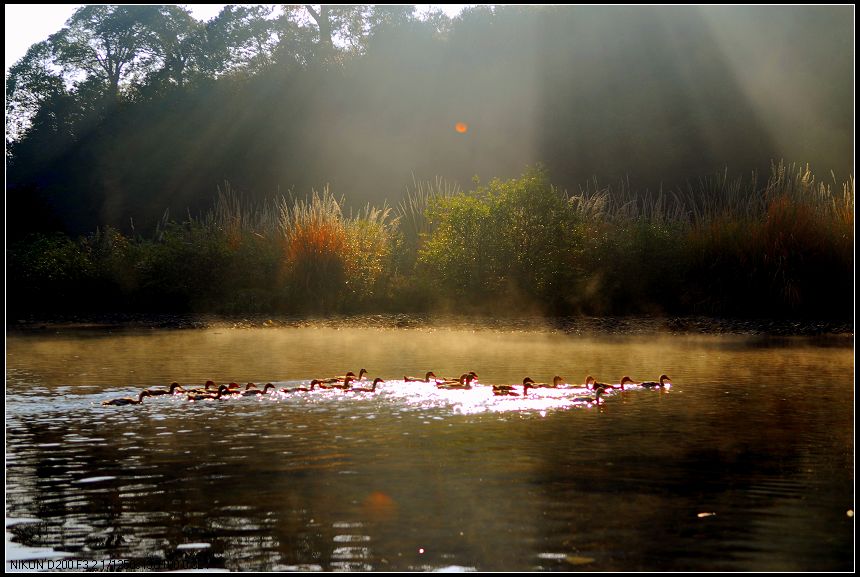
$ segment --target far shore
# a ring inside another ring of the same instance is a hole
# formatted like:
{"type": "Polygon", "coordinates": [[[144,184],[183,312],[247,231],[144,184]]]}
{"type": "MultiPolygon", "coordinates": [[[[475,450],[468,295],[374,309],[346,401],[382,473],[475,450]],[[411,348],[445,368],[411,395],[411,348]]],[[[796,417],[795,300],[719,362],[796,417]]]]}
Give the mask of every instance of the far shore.
{"type": "Polygon", "coordinates": [[[25,331],[171,329],[195,329],[228,328],[234,329],[315,327],[320,328],[434,329],[556,332],[574,335],[723,334],[790,336],[810,336],[819,335],[854,336],[853,322],[841,320],[781,319],[741,319],[688,316],[651,317],[645,316],[609,317],[566,316],[562,317],[435,314],[371,314],[337,315],[323,317],[250,315],[230,316],[206,314],[132,313],[62,313],[44,317],[36,315],[7,316],[6,331],[25,331]]]}

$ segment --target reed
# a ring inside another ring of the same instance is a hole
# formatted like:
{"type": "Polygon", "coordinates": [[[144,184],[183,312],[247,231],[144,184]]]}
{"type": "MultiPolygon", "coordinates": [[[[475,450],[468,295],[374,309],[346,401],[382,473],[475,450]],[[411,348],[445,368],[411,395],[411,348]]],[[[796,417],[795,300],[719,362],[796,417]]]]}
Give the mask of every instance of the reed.
{"type": "Polygon", "coordinates": [[[441,177],[437,176],[434,181],[418,181],[413,174],[413,188],[407,187],[404,197],[398,204],[395,210],[396,218],[399,222],[399,229],[404,237],[404,243],[408,249],[415,251],[419,250],[424,240],[433,233],[434,227],[428,215],[428,208],[438,199],[449,198],[460,194],[461,190],[458,184],[448,182],[441,177]]]}
{"type": "Polygon", "coordinates": [[[397,208],[366,206],[345,216],[344,197],[335,197],[327,187],[304,198],[282,197],[276,201],[250,203],[226,181],[206,214],[175,223],[167,211],[150,239],[108,227],[76,240],[60,235],[34,235],[7,248],[9,310],[41,310],[54,303],[69,310],[104,309],[239,313],[250,312],[318,313],[365,310],[416,311],[439,305],[490,309],[490,313],[524,309],[556,313],[617,314],[627,313],[847,317],[853,310],[854,182],[818,181],[808,167],[778,162],[763,185],[755,173],[740,178],[722,171],[672,191],[635,191],[625,179],[609,186],[590,180],[573,195],[555,188],[542,167],[528,168],[520,177],[508,180],[495,179],[466,193],[440,179],[413,185],[397,208]]]}

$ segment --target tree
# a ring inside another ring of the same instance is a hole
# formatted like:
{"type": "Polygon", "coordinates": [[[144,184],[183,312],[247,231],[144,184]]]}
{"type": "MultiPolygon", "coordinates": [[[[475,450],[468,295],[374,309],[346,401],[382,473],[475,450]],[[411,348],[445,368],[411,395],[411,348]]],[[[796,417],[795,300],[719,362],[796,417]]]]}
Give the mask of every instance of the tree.
{"type": "Polygon", "coordinates": [[[213,19],[205,23],[205,45],[203,51],[203,68],[206,73],[214,77],[240,69],[255,71],[272,62],[274,53],[280,42],[279,28],[276,22],[270,19],[272,8],[258,5],[228,5],[213,19]]]}
{"type": "Polygon", "coordinates": [[[205,39],[205,24],[196,21],[187,9],[172,5],[154,6],[155,11],[150,13],[146,24],[152,33],[154,56],[161,61],[161,68],[152,74],[158,81],[182,88],[190,79],[194,73],[200,71],[205,39]]]}
{"type": "Polygon", "coordinates": [[[51,46],[46,40],[31,46],[23,58],[11,67],[6,77],[6,133],[7,155],[11,154],[11,144],[19,140],[31,125],[35,114],[49,102],[57,102],[68,95],[64,80],[58,71],[52,70],[51,46]]]}
{"type": "Polygon", "coordinates": [[[313,51],[313,61],[323,67],[329,67],[342,61],[343,57],[348,54],[355,55],[364,54],[368,40],[379,30],[386,27],[394,27],[414,21],[414,5],[284,5],[284,14],[286,18],[312,31],[316,41],[313,51]]]}
{"type": "Polygon", "coordinates": [[[106,96],[115,101],[119,98],[121,81],[137,78],[151,68],[156,60],[157,38],[148,25],[159,8],[155,6],[109,5],[87,5],[76,10],[63,29],[48,38],[56,62],[63,67],[65,73],[73,77],[82,74],[89,78],[96,78],[103,84],[106,96]]]}

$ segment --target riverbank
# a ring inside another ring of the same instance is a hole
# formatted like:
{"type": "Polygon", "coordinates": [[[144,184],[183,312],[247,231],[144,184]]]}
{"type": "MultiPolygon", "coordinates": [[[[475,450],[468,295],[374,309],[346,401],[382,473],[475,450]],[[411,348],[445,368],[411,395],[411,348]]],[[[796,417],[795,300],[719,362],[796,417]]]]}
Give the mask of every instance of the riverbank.
{"type": "Polygon", "coordinates": [[[248,315],[232,316],[217,315],[114,313],[110,314],[56,314],[49,318],[32,315],[7,319],[6,330],[34,331],[82,329],[106,330],[227,328],[234,329],[290,327],[369,328],[388,329],[392,328],[423,329],[443,328],[526,332],[535,331],[580,335],[667,334],[734,334],[788,336],[836,335],[854,336],[853,322],[837,320],[751,319],[713,318],[699,316],[646,317],[642,316],[616,317],[549,317],[529,316],[517,317],[408,314],[333,315],[325,317],[248,315]]]}

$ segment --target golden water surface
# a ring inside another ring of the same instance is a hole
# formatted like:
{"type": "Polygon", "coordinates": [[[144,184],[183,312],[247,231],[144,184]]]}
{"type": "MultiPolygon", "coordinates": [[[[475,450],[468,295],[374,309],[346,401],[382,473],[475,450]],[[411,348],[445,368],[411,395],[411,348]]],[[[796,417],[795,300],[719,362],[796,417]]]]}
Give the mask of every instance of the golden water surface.
{"type": "Polygon", "coordinates": [[[6,569],[43,561],[110,563],[126,569],[457,571],[848,571],[854,569],[853,341],[850,337],[786,338],[722,335],[571,336],[557,331],[458,330],[433,327],[394,329],[310,327],[304,328],[20,331],[6,334],[6,569]],[[168,384],[273,382],[288,388],[362,368],[385,380],[374,394],[320,391],[190,402],[182,395],[145,398],[140,406],[102,406],[101,401],[168,384]],[[598,407],[580,385],[588,374],[613,384],[625,376],[652,381],[663,372],[673,379],[669,389],[611,391],[598,407]],[[429,383],[403,383],[404,375],[423,376],[429,369],[442,378],[475,370],[480,380],[470,391],[441,391],[429,383]],[[495,397],[488,383],[519,384],[525,376],[547,383],[558,373],[572,386],[530,391],[528,397],[495,397]]]}

